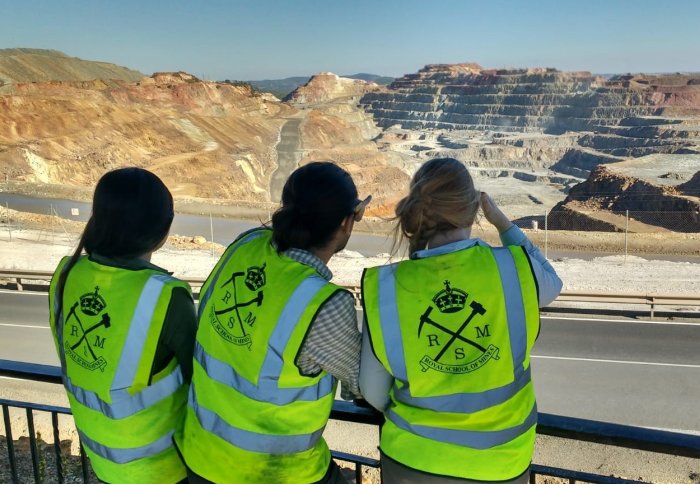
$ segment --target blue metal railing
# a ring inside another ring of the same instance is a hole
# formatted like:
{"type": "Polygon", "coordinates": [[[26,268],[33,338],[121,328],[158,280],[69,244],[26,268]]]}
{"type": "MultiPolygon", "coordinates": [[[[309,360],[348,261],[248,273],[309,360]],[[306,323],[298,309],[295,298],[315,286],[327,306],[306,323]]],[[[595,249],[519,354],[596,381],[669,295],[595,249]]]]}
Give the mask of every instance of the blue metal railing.
{"type": "MultiPolygon", "coordinates": [[[[641,450],[700,459],[700,436],[656,430],[540,413],[537,428],[537,434],[641,450]]],[[[56,475],[49,481],[62,483],[64,479],[63,458],[59,436],[58,415],[71,413],[69,408],[0,399],[5,430],[10,478],[13,483],[19,483],[21,477],[18,470],[9,411],[10,408],[25,409],[30,443],[29,448],[31,454],[33,478],[35,482],[42,482],[43,475],[39,463],[39,454],[34,426],[34,411],[50,413],[53,427],[53,451],[56,463],[56,475]]],[[[0,360],[0,376],[7,376],[19,379],[61,384],[60,368],[54,366],[31,364],[5,360],[0,360]]],[[[534,483],[537,475],[551,476],[567,479],[571,482],[579,481],[606,484],[622,484],[643,482],[547,466],[532,464],[530,481],[534,483]]],[[[383,415],[370,408],[358,406],[350,402],[335,401],[331,414],[331,419],[369,425],[382,425],[383,415]]],[[[362,470],[364,466],[376,468],[380,466],[377,459],[342,452],[332,451],[334,458],[355,464],[355,482],[362,482],[362,470]]],[[[81,471],[83,482],[89,482],[89,466],[80,446],[81,471]]]]}

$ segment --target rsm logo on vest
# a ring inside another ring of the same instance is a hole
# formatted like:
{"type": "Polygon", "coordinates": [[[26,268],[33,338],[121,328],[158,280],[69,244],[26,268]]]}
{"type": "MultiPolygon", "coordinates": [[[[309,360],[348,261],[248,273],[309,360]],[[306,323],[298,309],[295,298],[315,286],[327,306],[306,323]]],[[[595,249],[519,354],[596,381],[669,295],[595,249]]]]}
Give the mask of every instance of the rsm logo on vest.
{"type": "MultiPolygon", "coordinates": [[[[250,332],[254,326],[256,319],[254,308],[262,306],[263,300],[263,287],[266,283],[265,265],[250,267],[244,272],[235,272],[219,286],[215,288],[209,313],[210,322],[219,336],[225,340],[237,346],[247,346],[250,350],[252,341],[250,332]],[[220,301],[221,309],[216,309],[216,303],[220,301]],[[244,285],[237,281],[242,278],[244,285]]],[[[217,284],[218,280],[212,283],[217,284]]]]}
{"type": "MultiPolygon", "coordinates": [[[[436,353],[432,357],[426,354],[418,361],[424,373],[430,369],[446,373],[459,374],[468,373],[479,369],[491,359],[499,359],[499,348],[491,344],[486,347],[464,334],[473,319],[484,315],[488,311],[485,307],[474,299],[467,305],[468,295],[464,290],[451,287],[448,279],[444,283],[445,288],[436,294],[432,300],[433,305],[429,305],[419,319],[418,333],[419,339],[424,335],[428,353],[433,349],[436,353]],[[450,323],[439,321],[432,315],[434,307],[444,315],[450,318],[450,323]],[[456,330],[450,329],[450,324],[454,324],[455,316],[459,316],[456,323],[460,325],[456,330]],[[467,359],[475,350],[479,350],[476,358],[467,359]],[[429,333],[428,326],[433,330],[429,333]]],[[[475,325],[475,339],[490,338],[489,324],[475,325]]]]}
{"type": "Polygon", "coordinates": [[[106,301],[99,293],[99,287],[95,287],[94,293],[87,293],[81,296],[72,306],[65,320],[65,326],[69,331],[64,338],[65,352],[71,359],[85,369],[93,371],[99,368],[102,372],[108,363],[102,355],[98,355],[104,348],[107,337],[96,330],[109,329],[111,324],[109,313],[103,312],[107,307],[106,301]],[[79,305],[81,314],[76,311],[79,305]]]}

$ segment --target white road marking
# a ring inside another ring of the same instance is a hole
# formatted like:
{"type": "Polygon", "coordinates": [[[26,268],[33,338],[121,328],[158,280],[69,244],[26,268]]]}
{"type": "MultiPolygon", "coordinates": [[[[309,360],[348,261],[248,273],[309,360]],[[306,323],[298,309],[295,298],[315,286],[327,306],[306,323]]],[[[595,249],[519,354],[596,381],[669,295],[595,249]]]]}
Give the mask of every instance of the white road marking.
{"type": "Polygon", "coordinates": [[[15,327],[25,328],[38,329],[50,329],[50,326],[28,325],[17,324],[9,323],[0,323],[0,326],[15,327]]]}
{"type": "Polygon", "coordinates": [[[625,319],[614,319],[582,318],[555,317],[549,316],[541,316],[540,319],[559,320],[565,320],[581,322],[604,322],[621,323],[644,324],[670,325],[691,326],[696,326],[700,328],[700,322],[696,323],[692,322],[660,321],[652,321],[625,319]]]}
{"type": "Polygon", "coordinates": [[[621,360],[599,359],[588,358],[572,357],[551,356],[541,355],[531,355],[531,358],[538,359],[551,359],[573,361],[595,362],[604,363],[613,363],[637,365],[660,366],[691,368],[700,368],[700,365],[664,363],[652,362],[629,361],[621,360]]]}
{"type": "Polygon", "coordinates": [[[32,291],[22,290],[22,291],[7,289],[0,289],[0,293],[3,294],[11,294],[16,295],[20,294],[27,295],[34,295],[48,297],[48,292],[38,291],[32,291]]]}

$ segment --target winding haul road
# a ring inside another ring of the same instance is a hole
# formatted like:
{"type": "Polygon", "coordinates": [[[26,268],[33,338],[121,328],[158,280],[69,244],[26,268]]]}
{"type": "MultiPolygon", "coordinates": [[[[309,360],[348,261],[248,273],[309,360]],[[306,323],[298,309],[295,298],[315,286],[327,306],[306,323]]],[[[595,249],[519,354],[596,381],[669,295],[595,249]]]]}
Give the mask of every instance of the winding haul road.
{"type": "MultiPolygon", "coordinates": [[[[697,403],[700,399],[700,353],[697,349],[700,341],[700,323],[686,322],[652,322],[629,319],[612,320],[543,316],[541,333],[533,354],[533,373],[541,412],[640,426],[685,432],[700,433],[700,414],[697,410],[697,403]]],[[[48,323],[47,295],[43,293],[0,291],[0,359],[58,365],[48,323]]]]}

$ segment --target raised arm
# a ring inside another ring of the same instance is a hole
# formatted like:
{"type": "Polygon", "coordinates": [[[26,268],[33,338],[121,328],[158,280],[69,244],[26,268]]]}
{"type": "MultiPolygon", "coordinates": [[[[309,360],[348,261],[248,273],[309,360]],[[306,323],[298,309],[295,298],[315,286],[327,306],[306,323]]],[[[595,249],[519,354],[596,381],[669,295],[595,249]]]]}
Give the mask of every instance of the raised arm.
{"type": "Polygon", "coordinates": [[[501,241],[504,245],[518,245],[524,247],[531,261],[534,275],[537,282],[539,293],[539,307],[544,307],[554,301],[561,291],[563,283],[552,266],[537,248],[518,227],[511,222],[507,217],[495,204],[488,194],[481,192],[481,208],[487,220],[498,229],[501,241]]]}

